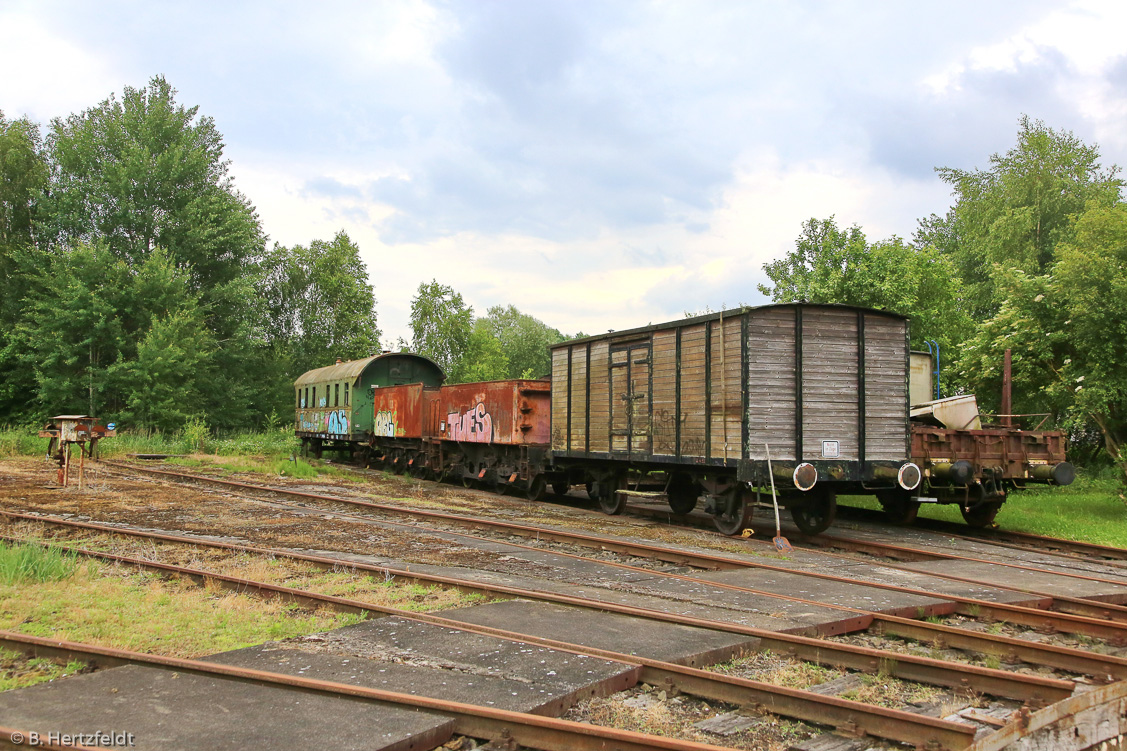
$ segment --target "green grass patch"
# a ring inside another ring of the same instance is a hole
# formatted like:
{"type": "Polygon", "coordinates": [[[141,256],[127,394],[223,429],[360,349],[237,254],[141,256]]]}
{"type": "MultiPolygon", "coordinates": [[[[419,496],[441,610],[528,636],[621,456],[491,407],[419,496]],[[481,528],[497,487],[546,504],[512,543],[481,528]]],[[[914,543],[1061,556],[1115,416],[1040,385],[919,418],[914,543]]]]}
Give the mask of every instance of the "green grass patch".
{"type": "MultiPolygon", "coordinates": [[[[1002,529],[1127,548],[1127,497],[1115,474],[1107,471],[1094,474],[1082,471],[1070,486],[1036,486],[1010,493],[994,521],[1002,529]]],[[[953,504],[922,504],[919,517],[964,523],[958,506],[953,504]]],[[[843,505],[879,509],[880,505],[873,496],[844,496],[839,499],[843,505]]]]}
{"type": "Polygon", "coordinates": [[[188,657],[204,655],[320,631],[358,622],[359,616],[321,611],[312,613],[275,601],[263,600],[210,587],[203,588],[146,574],[121,574],[120,570],[104,564],[91,563],[77,567],[68,578],[36,583],[33,590],[26,583],[0,584],[0,628],[44,637],[70,640],[150,653],[188,657]]]}
{"type": "Polygon", "coordinates": [[[309,462],[301,458],[277,458],[253,456],[241,456],[193,455],[185,457],[175,457],[165,460],[166,464],[191,468],[204,468],[218,471],[224,475],[247,473],[302,479],[311,479],[323,476],[354,480],[355,476],[343,469],[319,462],[309,462]]]}
{"type": "Polygon", "coordinates": [[[64,677],[82,671],[85,667],[83,663],[74,661],[64,664],[41,658],[28,658],[20,653],[0,650],[0,692],[27,687],[64,677]]]}
{"type": "MultiPolygon", "coordinates": [[[[99,442],[99,453],[105,458],[121,458],[128,454],[179,454],[208,453],[221,456],[257,456],[276,459],[287,458],[300,452],[300,443],[289,426],[260,431],[246,431],[214,436],[205,426],[189,425],[183,431],[173,434],[133,430],[122,428],[115,437],[105,439],[99,442]]],[[[41,425],[29,426],[6,426],[0,429],[0,457],[19,456],[44,456],[46,451],[48,440],[37,435],[41,425]]]]}
{"type": "Polygon", "coordinates": [[[76,556],[51,548],[46,548],[36,545],[17,544],[13,545],[0,542],[0,584],[5,585],[55,581],[65,579],[73,575],[78,565],[76,556]]]}

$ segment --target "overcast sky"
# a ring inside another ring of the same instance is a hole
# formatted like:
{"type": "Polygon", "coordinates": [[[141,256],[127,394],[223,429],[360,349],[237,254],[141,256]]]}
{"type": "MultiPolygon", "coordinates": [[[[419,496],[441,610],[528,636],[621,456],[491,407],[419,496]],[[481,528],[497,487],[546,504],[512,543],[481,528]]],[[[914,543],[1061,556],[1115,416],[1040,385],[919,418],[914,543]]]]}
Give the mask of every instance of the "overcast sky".
{"type": "Polygon", "coordinates": [[[912,235],[918,218],[947,211],[951,195],[933,167],[985,167],[990,154],[1012,147],[1022,113],[1101,145],[1105,163],[1127,164],[1127,4],[1114,2],[647,2],[519,1],[413,2],[0,2],[0,111],[45,122],[86,108],[160,73],[179,91],[178,100],[217,122],[237,186],[255,203],[271,242],[306,244],[344,229],[360,247],[376,292],[385,342],[407,334],[410,301],[419,283],[434,278],[459,290],[481,315],[494,304],[511,304],[568,333],[621,329],[680,317],[682,312],[759,302],[763,263],[789,251],[805,218],[835,215],[841,225],[860,224],[871,239],[912,235]]]}

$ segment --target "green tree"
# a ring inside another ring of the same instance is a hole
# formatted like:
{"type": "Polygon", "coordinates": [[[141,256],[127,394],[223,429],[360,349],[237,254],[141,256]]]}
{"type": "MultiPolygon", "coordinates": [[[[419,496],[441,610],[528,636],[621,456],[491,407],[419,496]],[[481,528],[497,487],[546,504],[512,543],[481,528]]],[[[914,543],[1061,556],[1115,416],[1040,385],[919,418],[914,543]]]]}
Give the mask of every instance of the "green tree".
{"type": "Polygon", "coordinates": [[[488,319],[476,319],[473,324],[466,349],[455,364],[449,374],[448,383],[463,383],[498,380],[502,380],[510,377],[510,363],[501,343],[493,333],[488,319]]]}
{"type": "Polygon", "coordinates": [[[794,249],[786,257],[764,265],[764,270],[774,286],[759,285],[760,291],[778,303],[799,301],[846,304],[889,311],[911,317],[911,339],[914,347],[922,349],[925,340],[937,340],[944,351],[950,351],[969,334],[970,322],[962,308],[960,287],[953,263],[931,246],[915,247],[896,237],[870,244],[858,226],[841,231],[832,217],[824,220],[811,219],[804,223],[794,249]]]}
{"type": "Polygon", "coordinates": [[[39,206],[39,239],[63,249],[78,243],[97,244],[135,270],[160,249],[187,275],[189,289],[198,294],[208,332],[217,344],[214,381],[202,396],[209,421],[219,427],[247,426],[260,420],[269,405],[274,379],[262,377],[272,371],[263,306],[258,305],[259,265],[265,253],[265,239],[252,204],[234,188],[223,153],[223,139],[211,118],[198,116],[198,108],[178,104],[171,84],[158,75],[144,89],[125,88],[120,100],[113,95],[94,108],[53,122],[45,144],[50,164],[50,183],[39,206]]]}
{"type": "Polygon", "coordinates": [[[27,277],[22,267],[21,259],[32,247],[38,203],[48,179],[48,169],[44,155],[38,126],[25,119],[9,121],[0,110],[0,419],[16,416],[25,410],[28,395],[35,386],[30,373],[19,364],[10,345],[11,333],[19,318],[22,300],[27,290],[27,277]]]}
{"type": "Polygon", "coordinates": [[[276,245],[264,264],[268,281],[264,290],[268,299],[270,336],[276,353],[285,360],[287,377],[292,378],[310,369],[323,366],[338,357],[347,360],[370,356],[380,349],[374,293],[368,281],[368,274],[358,248],[343,230],[330,241],[315,240],[307,247],[298,245],[291,248],[276,245]]]}
{"type": "Polygon", "coordinates": [[[991,155],[989,169],[964,170],[946,167],[936,169],[942,179],[951,185],[957,202],[945,218],[933,216],[922,222],[916,237],[918,243],[936,245],[956,263],[959,275],[967,287],[967,308],[976,321],[986,320],[997,312],[1004,301],[997,291],[998,276],[1016,268],[1028,274],[1042,274],[1054,260],[1054,247],[1072,238],[1074,218],[1089,205],[1110,206],[1118,201],[1123,184],[1116,167],[1102,168],[1097,146],[1084,144],[1070,132],[1050,129],[1043,122],[1023,116],[1019,122],[1017,144],[1003,155],[991,155]]]}
{"type": "Polygon", "coordinates": [[[492,335],[498,342],[508,362],[505,378],[537,378],[550,374],[551,362],[548,347],[566,338],[558,330],[550,327],[534,317],[520,312],[514,305],[489,307],[486,317],[482,319],[492,335]]]}
{"type": "Polygon", "coordinates": [[[157,319],[137,344],[135,359],[123,362],[115,370],[124,392],[124,408],[120,414],[120,419],[170,432],[179,431],[190,420],[204,418],[205,393],[214,381],[213,372],[215,343],[204,323],[203,311],[197,307],[185,306],[157,319]]]}
{"type": "Polygon", "coordinates": [[[235,190],[223,154],[223,139],[211,117],[198,117],[198,107],[184,107],[176,102],[174,88],[158,75],[143,90],[126,87],[120,101],[112,95],[98,106],[64,119],[54,119],[47,141],[52,164],[50,195],[44,200],[45,222],[60,243],[100,241],[129,264],[140,264],[157,246],[166,250],[176,262],[189,269],[194,286],[206,294],[244,275],[246,266],[260,261],[264,251],[264,238],[253,206],[235,190]]]}
{"type": "Polygon", "coordinates": [[[1093,423],[1099,430],[1106,451],[1127,480],[1127,371],[1122,364],[1127,361],[1127,205],[1120,203],[1110,207],[1094,201],[1075,221],[1069,232],[1069,240],[1054,247],[1054,261],[1040,274],[1007,267],[996,272],[997,292],[1002,300],[998,312],[985,322],[970,342],[962,366],[978,380],[997,379],[1001,354],[1008,348],[1014,351],[1015,409],[1033,411],[1050,408],[1071,428],[1093,423]]]}
{"type": "Polygon", "coordinates": [[[413,336],[412,346],[416,352],[432,359],[445,371],[452,374],[456,365],[467,351],[473,328],[473,309],[465,303],[461,295],[448,286],[442,285],[433,280],[429,284],[421,283],[412,302],[410,319],[413,336]]]}
{"type": "Polygon", "coordinates": [[[31,244],[37,205],[49,177],[38,126],[25,118],[9,121],[0,110],[0,262],[4,261],[10,248],[27,246],[31,244]]]}
{"type": "Polygon", "coordinates": [[[198,397],[213,368],[211,336],[202,328],[203,314],[186,273],[159,249],[134,269],[105,247],[83,245],[66,252],[38,251],[34,258],[41,271],[24,300],[25,309],[5,354],[34,376],[35,393],[24,395],[34,415],[72,411],[116,418],[134,418],[146,425],[168,427],[180,419],[159,404],[144,406],[137,393],[154,394],[153,386],[164,384],[166,404],[175,397],[184,401],[177,409],[204,412],[209,405],[198,397]],[[184,364],[184,371],[155,367],[159,357],[184,364]],[[182,352],[198,354],[187,358],[182,352]]]}

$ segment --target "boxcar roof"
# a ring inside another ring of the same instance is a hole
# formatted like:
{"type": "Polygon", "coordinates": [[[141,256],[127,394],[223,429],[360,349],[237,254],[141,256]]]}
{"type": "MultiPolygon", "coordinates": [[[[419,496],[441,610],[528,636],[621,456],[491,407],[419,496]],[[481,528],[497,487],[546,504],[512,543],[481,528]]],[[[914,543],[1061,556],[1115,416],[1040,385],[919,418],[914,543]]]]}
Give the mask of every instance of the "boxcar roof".
{"type": "Polygon", "coordinates": [[[857,306],[829,303],[792,302],[755,306],[744,306],[723,311],[624,330],[611,331],[607,333],[563,341],[549,346],[549,350],[578,343],[631,336],[664,329],[674,326],[691,325],[708,321],[737,316],[752,310],[772,308],[806,307],[836,308],[869,312],[894,318],[907,319],[907,316],[887,311],[857,306]]]}
{"type": "Polygon", "coordinates": [[[338,363],[333,365],[311,370],[301,375],[294,383],[295,387],[316,383],[348,380],[355,383],[369,366],[378,360],[385,358],[398,358],[417,359],[425,362],[441,373],[441,368],[427,357],[413,353],[395,352],[389,352],[362,359],[338,363]]]}

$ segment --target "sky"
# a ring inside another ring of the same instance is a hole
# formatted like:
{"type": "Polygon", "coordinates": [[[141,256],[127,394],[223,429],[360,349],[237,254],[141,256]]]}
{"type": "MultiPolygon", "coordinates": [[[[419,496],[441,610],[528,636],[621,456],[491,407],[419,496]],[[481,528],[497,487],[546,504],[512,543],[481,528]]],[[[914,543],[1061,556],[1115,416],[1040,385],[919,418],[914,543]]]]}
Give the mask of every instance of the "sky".
{"type": "Polygon", "coordinates": [[[480,316],[492,305],[513,305],[567,334],[622,330],[705,310],[762,303],[763,265],[790,251],[805,219],[834,216],[841,226],[860,225],[871,240],[912,236],[919,219],[950,208],[951,190],[935,174],[935,167],[985,168],[990,155],[1013,147],[1022,114],[1100,145],[1105,164],[1127,164],[1127,2],[836,2],[499,0],[344,2],[68,2],[0,0],[0,111],[44,123],[93,106],[161,74],[178,90],[178,101],[213,119],[224,137],[234,185],[254,203],[271,243],[304,244],[346,231],[360,248],[376,293],[378,320],[386,344],[409,335],[410,303],[420,283],[436,280],[459,291],[480,316]]]}

